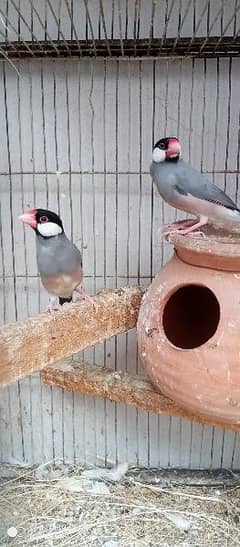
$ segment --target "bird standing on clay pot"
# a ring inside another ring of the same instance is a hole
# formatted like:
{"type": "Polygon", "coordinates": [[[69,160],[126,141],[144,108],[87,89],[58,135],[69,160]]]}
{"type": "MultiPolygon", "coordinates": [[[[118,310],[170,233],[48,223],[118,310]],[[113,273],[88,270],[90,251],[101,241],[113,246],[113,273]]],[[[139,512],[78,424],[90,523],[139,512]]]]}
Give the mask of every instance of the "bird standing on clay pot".
{"type": "Polygon", "coordinates": [[[188,234],[192,232],[199,233],[199,228],[207,224],[209,224],[218,229],[222,229],[229,232],[240,232],[240,210],[230,197],[209,180],[190,165],[180,158],[181,154],[181,146],[179,140],[175,137],[169,137],[158,140],[154,146],[150,171],[153,180],[163,200],[175,208],[186,212],[195,215],[198,219],[190,219],[181,221],[163,226],[162,233],[165,235],[173,233],[178,233],[184,235],[188,234]]]}

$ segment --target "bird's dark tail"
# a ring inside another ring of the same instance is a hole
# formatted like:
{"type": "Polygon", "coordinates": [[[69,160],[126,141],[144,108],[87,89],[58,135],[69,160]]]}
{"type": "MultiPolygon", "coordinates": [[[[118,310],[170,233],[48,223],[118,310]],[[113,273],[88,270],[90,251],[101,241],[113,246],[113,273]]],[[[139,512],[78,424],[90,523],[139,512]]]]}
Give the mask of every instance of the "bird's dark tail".
{"type": "Polygon", "coordinates": [[[65,303],[67,302],[71,302],[72,300],[72,296],[65,298],[59,297],[59,303],[61,306],[65,303]]]}

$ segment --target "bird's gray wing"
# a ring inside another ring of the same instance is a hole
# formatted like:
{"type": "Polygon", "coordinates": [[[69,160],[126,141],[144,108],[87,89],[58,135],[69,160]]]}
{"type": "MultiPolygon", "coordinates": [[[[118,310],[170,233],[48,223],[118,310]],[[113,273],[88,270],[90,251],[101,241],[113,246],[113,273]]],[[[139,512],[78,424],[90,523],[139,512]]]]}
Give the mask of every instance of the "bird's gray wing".
{"type": "Polygon", "coordinates": [[[56,260],[60,271],[66,273],[77,267],[82,267],[82,259],[81,254],[79,250],[71,241],[66,238],[61,244],[56,255],[56,260]]]}
{"type": "Polygon", "coordinates": [[[183,166],[179,166],[179,170],[174,171],[175,182],[174,185],[175,189],[178,193],[182,195],[186,195],[190,194],[196,198],[210,202],[230,209],[240,211],[240,210],[230,197],[224,192],[193,168],[187,164],[187,167],[183,166]]]}

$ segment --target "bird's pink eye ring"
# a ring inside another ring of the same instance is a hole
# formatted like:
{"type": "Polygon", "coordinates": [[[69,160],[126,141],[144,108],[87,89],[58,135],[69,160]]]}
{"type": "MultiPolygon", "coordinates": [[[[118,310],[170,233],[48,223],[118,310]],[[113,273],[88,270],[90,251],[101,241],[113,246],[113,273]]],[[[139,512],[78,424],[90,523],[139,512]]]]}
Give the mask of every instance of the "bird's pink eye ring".
{"type": "Polygon", "coordinates": [[[40,221],[41,223],[45,223],[48,222],[48,217],[46,216],[42,216],[41,218],[40,216],[40,221]]]}

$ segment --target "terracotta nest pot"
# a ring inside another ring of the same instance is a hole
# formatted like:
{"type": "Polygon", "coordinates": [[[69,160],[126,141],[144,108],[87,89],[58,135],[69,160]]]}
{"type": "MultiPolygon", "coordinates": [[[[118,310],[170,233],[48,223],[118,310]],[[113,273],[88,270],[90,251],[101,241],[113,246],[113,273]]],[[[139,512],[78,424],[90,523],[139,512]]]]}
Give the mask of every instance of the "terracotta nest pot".
{"type": "Polygon", "coordinates": [[[219,235],[206,228],[204,237],[190,235],[186,236],[174,235],[169,240],[174,246],[175,251],[173,257],[161,270],[154,279],[142,301],[137,325],[139,354],[152,382],[161,392],[187,409],[203,416],[214,418],[232,424],[240,424],[240,237],[219,235]]]}

